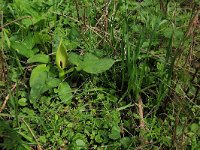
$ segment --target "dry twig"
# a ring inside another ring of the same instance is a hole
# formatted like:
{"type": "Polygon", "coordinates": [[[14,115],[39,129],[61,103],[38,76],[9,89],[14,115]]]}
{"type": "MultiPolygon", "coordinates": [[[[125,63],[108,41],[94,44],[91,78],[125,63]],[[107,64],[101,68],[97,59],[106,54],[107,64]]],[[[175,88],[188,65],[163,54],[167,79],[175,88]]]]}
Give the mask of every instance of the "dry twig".
{"type": "MultiPolygon", "coordinates": [[[[8,94],[5,99],[3,103],[3,104],[0,109],[0,114],[4,108],[5,108],[6,104],[10,97],[10,95],[8,94]]],[[[11,91],[12,92],[16,87],[16,83],[15,83],[12,88],[11,91]]]]}
{"type": "Polygon", "coordinates": [[[30,18],[31,19],[33,17],[29,16],[26,16],[19,18],[12,21],[1,26],[0,25],[0,29],[2,29],[11,24],[22,20],[25,19],[30,18]]]}

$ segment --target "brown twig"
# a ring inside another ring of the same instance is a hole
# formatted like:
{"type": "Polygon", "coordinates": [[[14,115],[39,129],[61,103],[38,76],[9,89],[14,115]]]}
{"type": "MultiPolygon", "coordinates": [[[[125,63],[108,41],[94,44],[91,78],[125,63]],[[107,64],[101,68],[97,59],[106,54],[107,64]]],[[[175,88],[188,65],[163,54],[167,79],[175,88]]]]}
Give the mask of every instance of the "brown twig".
{"type": "MultiPolygon", "coordinates": [[[[8,94],[5,99],[3,103],[3,104],[0,109],[0,114],[4,108],[5,108],[6,104],[9,99],[10,95],[8,94]]],[[[13,91],[16,87],[16,83],[15,83],[12,88],[11,91],[13,91]]]]}
{"type": "Polygon", "coordinates": [[[190,36],[188,35],[193,35],[194,34],[194,30],[198,27],[200,22],[198,18],[199,18],[199,15],[200,9],[198,9],[195,14],[194,16],[190,21],[189,26],[188,24],[188,29],[186,33],[186,37],[190,36]]]}
{"type": "Polygon", "coordinates": [[[139,146],[143,147],[148,144],[149,144],[149,141],[146,139],[145,139],[143,135],[144,135],[145,126],[143,108],[143,104],[141,96],[139,96],[138,101],[138,113],[140,117],[140,126],[139,124],[140,130],[140,137],[141,145],[139,146]]]}
{"type": "Polygon", "coordinates": [[[143,129],[144,129],[145,125],[144,121],[143,108],[143,104],[142,99],[143,98],[139,97],[138,102],[138,108],[140,119],[140,128],[143,129]]]}
{"type": "Polygon", "coordinates": [[[6,27],[7,26],[8,26],[13,23],[20,21],[24,19],[30,18],[31,19],[33,17],[29,16],[25,16],[20,18],[19,18],[12,21],[1,26],[0,25],[0,29],[2,29],[6,27]]]}
{"type": "Polygon", "coordinates": [[[108,29],[108,10],[109,4],[108,0],[105,0],[105,14],[104,15],[105,19],[104,23],[105,33],[107,33],[108,29]]]}

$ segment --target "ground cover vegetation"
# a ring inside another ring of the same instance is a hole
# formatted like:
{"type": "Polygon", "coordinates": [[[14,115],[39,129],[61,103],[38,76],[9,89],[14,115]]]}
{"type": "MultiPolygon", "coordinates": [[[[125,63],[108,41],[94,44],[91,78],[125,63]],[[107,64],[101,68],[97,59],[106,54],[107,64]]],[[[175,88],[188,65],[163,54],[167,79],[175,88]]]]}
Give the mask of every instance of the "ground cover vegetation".
{"type": "Polygon", "coordinates": [[[200,0],[93,0],[0,0],[0,7],[1,52],[0,61],[0,149],[7,149],[27,150],[34,149],[65,149],[74,150],[95,149],[99,150],[128,149],[159,149],[163,150],[170,149],[188,149],[196,150],[200,149],[200,98],[199,94],[200,84],[199,70],[200,66],[200,18],[199,14],[200,6],[200,0]]]}

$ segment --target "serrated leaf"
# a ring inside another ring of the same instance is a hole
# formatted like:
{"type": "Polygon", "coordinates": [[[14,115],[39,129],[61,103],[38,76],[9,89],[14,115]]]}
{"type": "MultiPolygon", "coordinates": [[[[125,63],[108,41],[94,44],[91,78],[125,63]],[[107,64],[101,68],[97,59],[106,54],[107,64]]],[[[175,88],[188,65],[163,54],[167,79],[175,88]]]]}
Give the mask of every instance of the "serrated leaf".
{"type": "Polygon", "coordinates": [[[31,57],[27,60],[27,63],[33,63],[37,62],[42,63],[48,63],[49,61],[49,56],[44,54],[37,54],[31,57]]]}
{"type": "Polygon", "coordinates": [[[60,83],[60,84],[58,88],[58,95],[61,100],[67,104],[71,104],[72,95],[72,91],[68,83],[67,82],[64,82],[60,83]]]}

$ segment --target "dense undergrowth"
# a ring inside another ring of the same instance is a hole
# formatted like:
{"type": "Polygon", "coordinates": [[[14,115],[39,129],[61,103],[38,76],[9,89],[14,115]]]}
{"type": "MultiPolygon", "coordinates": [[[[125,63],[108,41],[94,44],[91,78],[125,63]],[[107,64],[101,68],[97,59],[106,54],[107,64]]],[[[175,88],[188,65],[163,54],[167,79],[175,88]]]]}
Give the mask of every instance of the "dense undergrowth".
{"type": "Polygon", "coordinates": [[[0,149],[70,149],[74,150],[83,149],[166,149],[189,149],[196,150],[200,149],[200,114],[199,91],[200,87],[199,66],[200,53],[199,14],[200,7],[199,0],[162,0],[126,1],[92,0],[6,0],[0,2],[1,12],[1,25],[0,88],[0,149]]]}

